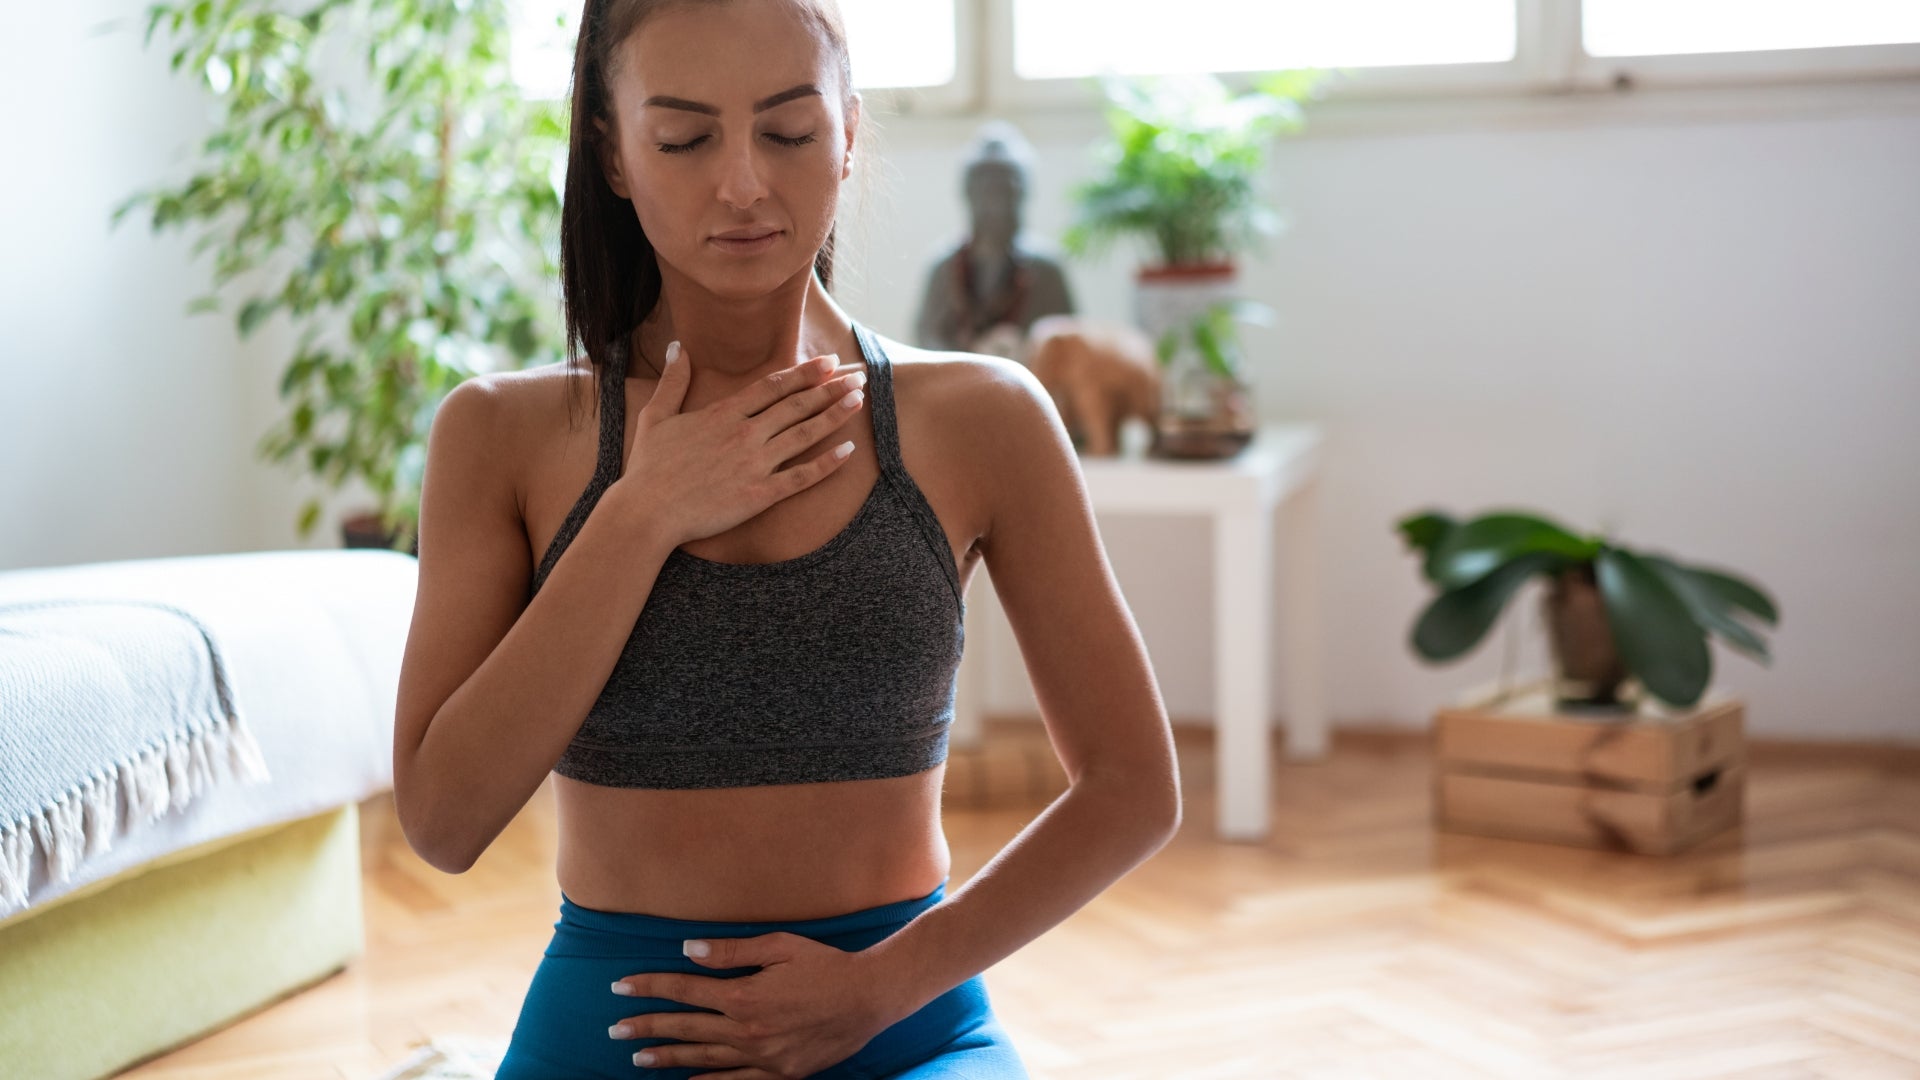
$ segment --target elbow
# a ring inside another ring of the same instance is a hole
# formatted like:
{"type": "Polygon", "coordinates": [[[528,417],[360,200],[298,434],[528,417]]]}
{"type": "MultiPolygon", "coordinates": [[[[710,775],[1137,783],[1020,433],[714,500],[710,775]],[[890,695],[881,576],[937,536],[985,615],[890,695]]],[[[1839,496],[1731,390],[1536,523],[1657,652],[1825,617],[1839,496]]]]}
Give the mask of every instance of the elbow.
{"type": "Polygon", "coordinates": [[[415,851],[427,864],[444,873],[451,875],[462,874],[471,868],[477,860],[477,853],[460,846],[442,844],[435,846],[416,844],[409,840],[415,851]]]}
{"type": "Polygon", "coordinates": [[[1183,821],[1183,813],[1182,798],[1176,789],[1175,797],[1169,815],[1167,816],[1163,841],[1169,841],[1178,833],[1183,821]]]}
{"type": "Polygon", "coordinates": [[[1125,809],[1116,818],[1130,823],[1133,828],[1150,836],[1158,846],[1163,846],[1176,835],[1183,820],[1182,795],[1176,772],[1169,780],[1157,778],[1151,782],[1143,781],[1138,773],[1120,773],[1109,778],[1100,774],[1090,774],[1074,785],[1096,793],[1095,797],[1125,809]],[[1144,797],[1142,793],[1151,791],[1153,798],[1144,797]]]}
{"type": "Polygon", "coordinates": [[[395,807],[401,831],[411,849],[427,864],[447,874],[457,875],[468,871],[477,860],[479,852],[456,833],[446,828],[447,815],[425,815],[408,800],[403,798],[401,786],[395,785],[395,807]]]}
{"type": "Polygon", "coordinates": [[[1156,850],[1172,841],[1179,831],[1183,816],[1179,798],[1177,794],[1169,807],[1158,810],[1150,816],[1150,833],[1154,840],[1156,850]]]}
{"type": "Polygon", "coordinates": [[[1149,816],[1154,825],[1159,844],[1163,846],[1176,836],[1183,820],[1183,797],[1177,767],[1155,785],[1161,789],[1163,797],[1155,801],[1155,806],[1149,816]]]}

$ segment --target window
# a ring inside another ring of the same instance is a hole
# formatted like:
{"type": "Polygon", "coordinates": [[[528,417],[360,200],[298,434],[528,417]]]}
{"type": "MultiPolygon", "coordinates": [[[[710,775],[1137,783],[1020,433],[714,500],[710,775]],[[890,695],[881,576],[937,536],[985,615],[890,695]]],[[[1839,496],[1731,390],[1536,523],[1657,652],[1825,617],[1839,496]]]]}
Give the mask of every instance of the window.
{"type": "Polygon", "coordinates": [[[1603,88],[1610,85],[1669,86],[1733,85],[1910,76],[1920,72],[1920,4],[1910,0],[1583,0],[1577,54],[1569,82],[1574,88],[1603,88]]]}
{"type": "Polygon", "coordinates": [[[1582,10],[1584,47],[1592,57],[1638,56],[1920,43],[1920,4],[1912,0],[1600,0],[1585,0],[1582,10]]]}
{"type": "MultiPolygon", "coordinates": [[[[846,25],[856,88],[865,91],[871,88],[929,89],[934,100],[961,84],[955,0],[841,0],[840,6],[846,25]]],[[[581,4],[576,0],[510,0],[510,63],[514,80],[528,96],[548,100],[564,97],[568,91],[581,4]]]]}
{"type": "Polygon", "coordinates": [[[846,26],[856,88],[917,88],[945,86],[953,82],[957,74],[955,0],[841,0],[840,6],[846,26]]]}
{"type": "Polygon", "coordinates": [[[1073,78],[1108,72],[1123,74],[1258,71],[1303,67],[1374,67],[1509,61],[1516,54],[1516,6],[1511,0],[1182,0],[1175,9],[1164,0],[1103,0],[1096,6],[1080,0],[1013,0],[1014,73],[1022,79],[1073,78]]]}
{"type": "MultiPolygon", "coordinates": [[[[841,0],[858,89],[884,111],[991,112],[1053,105],[1084,109],[1101,101],[1092,75],[1212,71],[1225,76],[1299,66],[1340,70],[1324,89],[1328,99],[1425,99],[1489,93],[1516,102],[1529,97],[1652,86],[1920,76],[1920,0],[841,0]]],[[[510,0],[515,14],[513,61],[516,79],[534,95],[560,97],[570,72],[579,0],[510,0]]]]}

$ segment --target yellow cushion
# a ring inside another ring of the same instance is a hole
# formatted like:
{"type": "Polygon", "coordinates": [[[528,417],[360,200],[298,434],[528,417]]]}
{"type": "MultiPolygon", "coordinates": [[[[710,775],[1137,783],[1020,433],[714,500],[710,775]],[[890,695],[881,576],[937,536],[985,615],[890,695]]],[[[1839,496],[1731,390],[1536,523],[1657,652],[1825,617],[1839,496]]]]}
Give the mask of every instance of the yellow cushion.
{"type": "Polygon", "coordinates": [[[270,826],[170,854],[0,922],[0,1058],[11,1074],[50,1080],[95,1080],[206,1034],[269,1002],[336,972],[363,947],[357,805],[349,804],[299,821],[270,826]]]}

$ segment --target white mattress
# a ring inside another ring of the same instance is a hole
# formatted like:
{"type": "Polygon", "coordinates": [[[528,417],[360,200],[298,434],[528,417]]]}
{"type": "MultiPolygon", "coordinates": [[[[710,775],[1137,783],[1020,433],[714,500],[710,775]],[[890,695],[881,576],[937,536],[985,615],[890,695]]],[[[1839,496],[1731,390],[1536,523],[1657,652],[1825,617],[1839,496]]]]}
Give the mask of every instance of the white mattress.
{"type": "Polygon", "coordinates": [[[145,824],[123,825],[108,850],[84,859],[70,879],[48,881],[44,857],[36,855],[28,893],[27,911],[89,884],[181,849],[312,815],[389,789],[398,677],[416,590],[417,561],[407,554],[377,549],[271,551],[98,563],[0,572],[0,602],[68,597],[142,598],[174,604],[201,619],[223,654],[237,711],[254,735],[272,778],[268,784],[245,785],[222,778],[188,805],[145,824]]]}

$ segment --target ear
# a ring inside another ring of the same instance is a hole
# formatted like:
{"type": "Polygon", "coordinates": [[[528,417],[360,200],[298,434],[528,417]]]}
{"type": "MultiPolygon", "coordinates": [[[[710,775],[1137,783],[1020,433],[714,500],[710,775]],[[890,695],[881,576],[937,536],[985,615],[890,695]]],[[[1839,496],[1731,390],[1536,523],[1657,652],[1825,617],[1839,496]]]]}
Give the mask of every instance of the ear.
{"type": "Polygon", "coordinates": [[[625,179],[617,140],[603,118],[595,116],[592,121],[598,136],[595,140],[595,149],[598,160],[609,185],[616,194],[625,199],[631,198],[625,179]]]}
{"type": "Polygon", "coordinates": [[[842,178],[844,180],[850,177],[852,169],[853,149],[861,113],[862,97],[856,91],[851,97],[850,105],[847,111],[845,131],[845,149],[842,178]]]}

